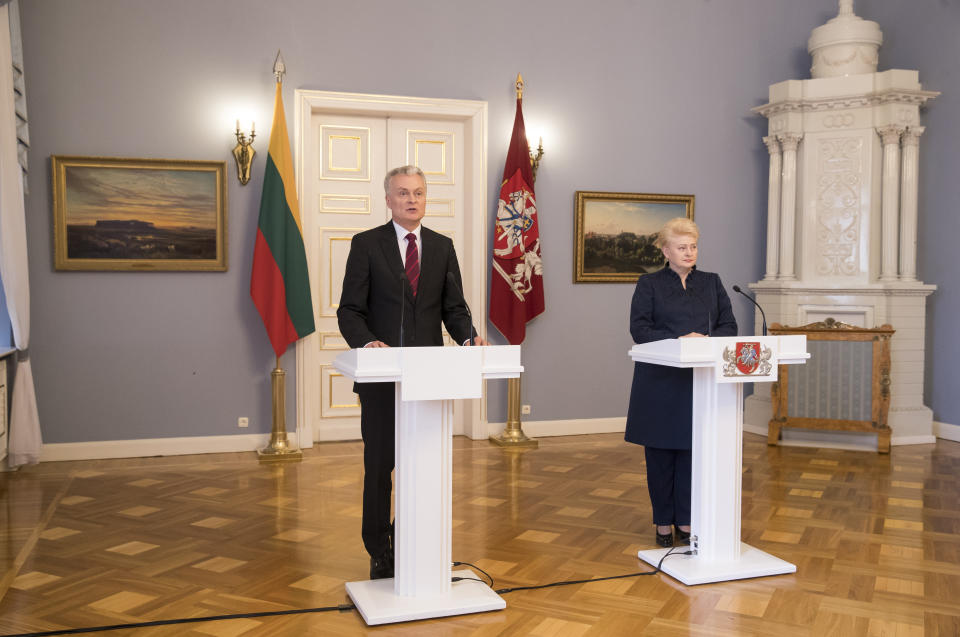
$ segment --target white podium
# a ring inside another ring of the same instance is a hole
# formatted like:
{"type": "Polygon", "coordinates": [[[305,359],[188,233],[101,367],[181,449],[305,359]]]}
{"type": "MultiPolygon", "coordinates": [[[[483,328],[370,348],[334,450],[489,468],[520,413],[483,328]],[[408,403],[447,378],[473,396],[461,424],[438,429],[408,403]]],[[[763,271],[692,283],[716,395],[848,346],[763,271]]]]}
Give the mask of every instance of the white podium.
{"type": "MultiPolygon", "coordinates": [[[[804,363],[808,357],[805,335],[668,339],[634,346],[629,353],[634,361],[676,367],[693,368],[691,547],[697,551],[695,555],[672,556],[663,562],[662,571],[687,585],[691,585],[796,572],[795,565],[741,542],[742,434],[743,423],[742,388],[744,382],[772,382],[776,380],[778,365],[804,363]]],[[[670,549],[641,550],[638,557],[655,566],[670,549]]]]}
{"type": "Polygon", "coordinates": [[[367,624],[372,625],[503,609],[505,601],[483,582],[470,580],[451,582],[452,577],[481,578],[470,570],[452,571],[451,547],[452,531],[452,428],[453,400],[482,397],[482,379],[518,377],[522,370],[519,346],[488,346],[484,347],[423,347],[354,349],[337,356],[333,367],[356,382],[396,382],[395,513],[395,578],[346,583],[346,589],[367,624]]]}

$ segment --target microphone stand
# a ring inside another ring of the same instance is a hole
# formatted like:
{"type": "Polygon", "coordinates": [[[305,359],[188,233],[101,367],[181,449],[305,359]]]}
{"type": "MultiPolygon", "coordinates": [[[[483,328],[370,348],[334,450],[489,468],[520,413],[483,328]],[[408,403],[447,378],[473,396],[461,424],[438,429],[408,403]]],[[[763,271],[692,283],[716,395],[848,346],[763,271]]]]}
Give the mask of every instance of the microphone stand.
{"type": "MultiPolygon", "coordinates": [[[[522,430],[520,419],[520,403],[521,399],[520,392],[520,378],[510,378],[508,382],[508,411],[505,429],[499,436],[491,435],[488,439],[498,446],[516,448],[535,448],[539,446],[538,440],[529,438],[522,430]]],[[[452,272],[447,271],[448,282],[461,296],[468,315],[470,326],[470,346],[474,345],[472,318],[469,307],[462,289],[458,283],[452,272]]]]}
{"type": "Polygon", "coordinates": [[[766,321],[765,314],[762,308],[756,300],[742,291],[738,285],[734,285],[732,289],[746,298],[757,307],[761,314],[762,320],[762,335],[765,336],[767,335],[767,325],[766,321]]]}
{"type": "Polygon", "coordinates": [[[712,336],[712,315],[710,310],[708,306],[700,296],[700,295],[693,291],[692,289],[688,288],[687,290],[701,305],[705,309],[707,313],[708,322],[707,329],[707,336],[710,337],[712,336]]]}
{"type": "Polygon", "coordinates": [[[469,342],[470,346],[474,346],[475,342],[474,337],[474,328],[472,324],[472,314],[470,310],[468,302],[466,300],[465,295],[455,278],[453,272],[447,271],[447,278],[456,291],[460,294],[462,300],[468,316],[469,330],[469,342]]]}
{"type": "Polygon", "coordinates": [[[407,279],[405,272],[400,272],[399,277],[401,290],[400,291],[400,305],[401,303],[400,318],[399,347],[403,347],[404,333],[404,323],[405,299],[405,283],[407,279]]]}

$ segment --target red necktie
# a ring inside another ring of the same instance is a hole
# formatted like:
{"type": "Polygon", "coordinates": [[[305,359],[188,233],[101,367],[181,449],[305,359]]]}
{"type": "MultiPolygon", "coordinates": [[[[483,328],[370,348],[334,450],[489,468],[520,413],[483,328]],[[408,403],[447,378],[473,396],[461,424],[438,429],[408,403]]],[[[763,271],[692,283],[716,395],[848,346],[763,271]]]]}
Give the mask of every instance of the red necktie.
{"type": "Polygon", "coordinates": [[[416,296],[417,293],[420,270],[416,236],[414,233],[408,233],[405,237],[407,241],[405,268],[406,275],[412,288],[413,295],[416,296]]]}

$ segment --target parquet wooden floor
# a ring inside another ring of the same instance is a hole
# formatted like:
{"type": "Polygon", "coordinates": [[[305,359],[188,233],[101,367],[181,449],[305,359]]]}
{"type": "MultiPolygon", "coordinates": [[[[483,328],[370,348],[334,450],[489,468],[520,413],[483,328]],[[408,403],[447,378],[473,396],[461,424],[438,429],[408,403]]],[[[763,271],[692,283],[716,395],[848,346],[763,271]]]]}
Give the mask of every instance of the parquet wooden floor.
{"type": "MultiPolygon", "coordinates": [[[[114,631],[109,635],[396,635],[675,636],[960,636],[960,443],[894,447],[890,456],[850,451],[767,447],[763,438],[747,434],[744,445],[743,540],[798,565],[797,574],[687,587],[662,574],[506,594],[507,610],[367,629],[357,611],[289,615],[114,631]]],[[[238,613],[322,607],[347,603],[343,582],[366,578],[368,562],[360,541],[361,444],[327,443],[306,452],[303,463],[260,467],[253,453],[43,464],[0,476],[0,634],[238,613]]],[[[647,571],[636,550],[652,546],[653,532],[641,449],[612,434],[542,439],[540,449],[513,453],[480,441],[455,439],[453,559],[475,563],[495,577],[497,588],[647,571]]]]}

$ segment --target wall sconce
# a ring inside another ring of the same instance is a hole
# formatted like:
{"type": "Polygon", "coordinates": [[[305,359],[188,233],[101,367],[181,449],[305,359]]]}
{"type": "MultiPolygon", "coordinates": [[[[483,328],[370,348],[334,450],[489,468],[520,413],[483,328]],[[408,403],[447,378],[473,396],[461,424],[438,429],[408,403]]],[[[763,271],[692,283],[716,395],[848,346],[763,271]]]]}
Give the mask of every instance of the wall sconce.
{"type": "MultiPolygon", "coordinates": [[[[539,165],[539,163],[543,156],[544,152],[542,141],[542,136],[539,137],[539,144],[535,155],[530,146],[528,139],[528,150],[531,166],[531,176],[533,181],[536,182],[536,175],[539,165]]],[[[518,73],[515,85],[518,103],[522,100],[524,85],[522,74],[518,73]]],[[[518,113],[520,108],[518,104],[518,113]]]]}
{"type": "Polygon", "coordinates": [[[255,123],[252,122],[250,135],[248,140],[245,134],[240,130],[239,121],[237,119],[236,135],[237,145],[232,151],[236,161],[237,167],[237,175],[241,185],[246,185],[250,180],[252,164],[255,153],[252,144],[255,137],[255,123]]]}
{"type": "Polygon", "coordinates": [[[531,150],[528,151],[530,159],[532,176],[533,181],[535,182],[540,161],[544,154],[544,150],[542,142],[542,137],[540,137],[538,146],[535,153],[531,150]]]}

